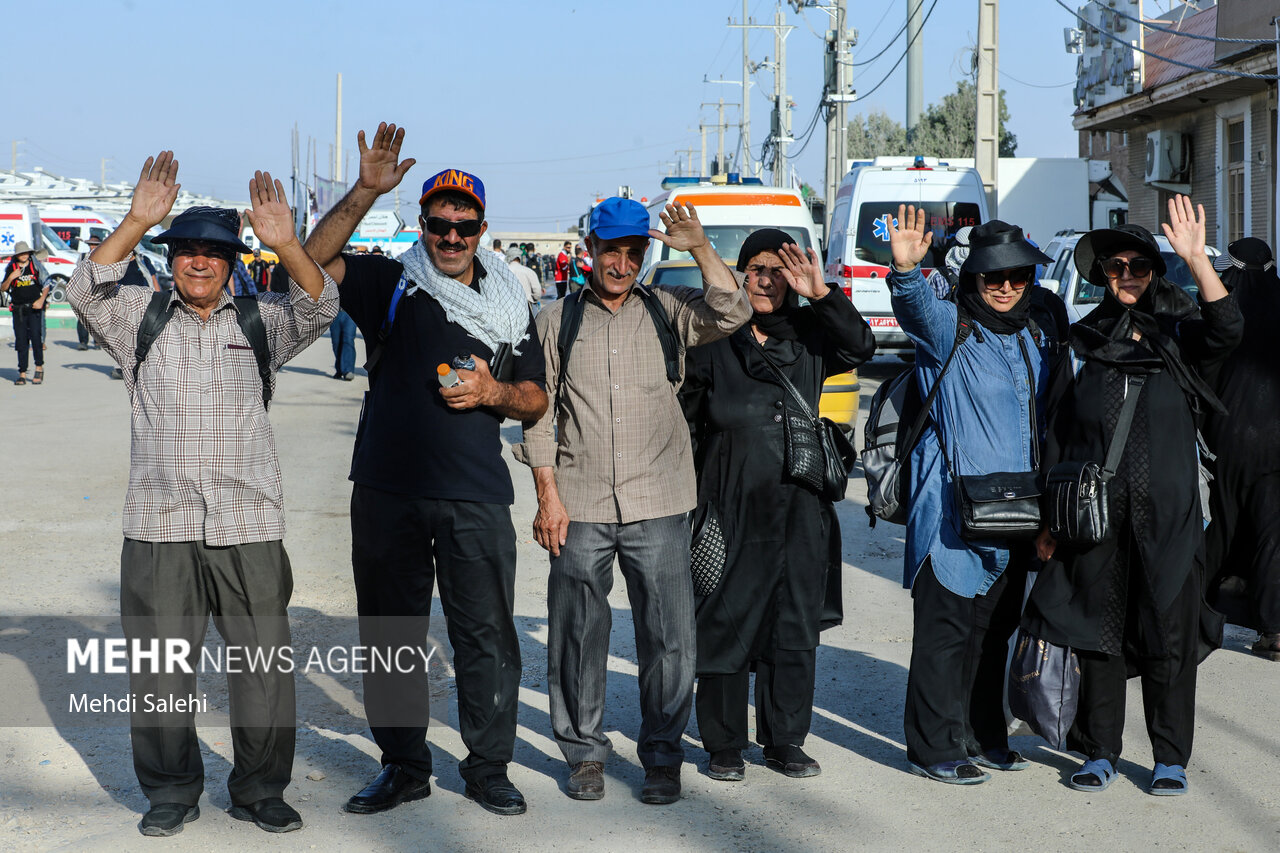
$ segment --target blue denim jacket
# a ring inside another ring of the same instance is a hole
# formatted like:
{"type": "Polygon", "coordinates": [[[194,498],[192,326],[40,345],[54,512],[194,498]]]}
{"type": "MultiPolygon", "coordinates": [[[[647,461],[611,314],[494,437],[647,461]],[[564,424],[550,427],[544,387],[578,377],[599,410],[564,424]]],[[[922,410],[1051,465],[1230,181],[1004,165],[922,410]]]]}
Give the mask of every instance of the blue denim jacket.
{"type": "MultiPolygon", "coordinates": [[[[933,406],[931,423],[912,452],[910,485],[912,498],[908,517],[903,586],[910,588],[926,557],[931,557],[935,576],[946,589],[967,599],[987,592],[1007,565],[1010,556],[1003,542],[975,543],[961,539],[954,488],[939,448],[939,434],[944,439],[954,473],[963,475],[1033,470],[1033,444],[1043,437],[1043,400],[1049,364],[1029,331],[1003,336],[975,324],[975,330],[959,348],[943,380],[933,406]],[[1032,431],[1028,366],[1018,342],[1020,336],[1025,344],[1035,382],[1037,427],[1032,431]]],[[[956,337],[957,305],[938,299],[918,267],[907,274],[892,270],[887,277],[893,309],[902,330],[916,343],[916,373],[922,394],[927,394],[936,382],[956,337]]]]}

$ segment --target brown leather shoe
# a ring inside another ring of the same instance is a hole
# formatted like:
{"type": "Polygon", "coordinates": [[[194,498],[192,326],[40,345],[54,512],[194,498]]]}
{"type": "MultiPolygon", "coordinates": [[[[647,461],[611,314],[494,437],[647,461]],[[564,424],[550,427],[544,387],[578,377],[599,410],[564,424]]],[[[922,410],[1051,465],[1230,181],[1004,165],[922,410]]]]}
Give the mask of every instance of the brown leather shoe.
{"type": "Polygon", "coordinates": [[[566,789],[567,795],[576,800],[598,800],[604,797],[604,787],[603,762],[585,761],[573,765],[566,789]]]}
{"type": "Polygon", "coordinates": [[[647,769],[641,795],[641,803],[659,805],[676,803],[681,797],[680,767],[656,766],[647,769]]]}

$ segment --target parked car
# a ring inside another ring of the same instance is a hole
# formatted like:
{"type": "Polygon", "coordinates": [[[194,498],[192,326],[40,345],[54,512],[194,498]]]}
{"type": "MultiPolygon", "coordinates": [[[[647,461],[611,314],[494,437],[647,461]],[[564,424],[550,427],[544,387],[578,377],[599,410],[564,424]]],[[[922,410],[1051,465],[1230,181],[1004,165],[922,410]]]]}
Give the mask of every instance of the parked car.
{"type": "MultiPolygon", "coordinates": [[[[820,404],[820,415],[828,418],[835,423],[847,434],[851,434],[856,426],[860,394],[860,385],[856,369],[829,377],[824,384],[820,404]]],[[[652,266],[641,275],[640,283],[648,287],[656,284],[702,288],[703,280],[695,262],[689,259],[660,261],[652,266]]]]}
{"type": "MultiPolygon", "coordinates": [[[[1040,279],[1041,285],[1054,290],[1066,303],[1071,321],[1076,322],[1102,302],[1104,289],[1093,284],[1082,278],[1076,270],[1074,262],[1074,250],[1082,234],[1072,231],[1063,231],[1055,235],[1043,250],[1053,261],[1040,279]]],[[[1193,296],[1198,292],[1187,265],[1176,255],[1165,236],[1159,234],[1155,238],[1167,267],[1165,277],[1176,283],[1193,296]]],[[[1206,252],[1212,260],[1221,253],[1213,246],[1206,246],[1206,252]]]]}

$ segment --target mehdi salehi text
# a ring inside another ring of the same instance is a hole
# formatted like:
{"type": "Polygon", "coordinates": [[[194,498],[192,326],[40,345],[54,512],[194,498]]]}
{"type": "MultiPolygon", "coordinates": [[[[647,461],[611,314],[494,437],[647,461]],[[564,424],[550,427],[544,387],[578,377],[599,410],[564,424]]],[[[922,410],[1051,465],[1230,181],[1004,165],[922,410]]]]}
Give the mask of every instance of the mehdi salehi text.
{"type": "Polygon", "coordinates": [[[90,698],[84,693],[69,695],[69,712],[74,713],[92,713],[96,714],[109,713],[208,713],[208,702],[206,694],[189,694],[183,695],[146,693],[139,698],[135,693],[127,693],[114,697],[104,694],[100,697],[90,698]]]}

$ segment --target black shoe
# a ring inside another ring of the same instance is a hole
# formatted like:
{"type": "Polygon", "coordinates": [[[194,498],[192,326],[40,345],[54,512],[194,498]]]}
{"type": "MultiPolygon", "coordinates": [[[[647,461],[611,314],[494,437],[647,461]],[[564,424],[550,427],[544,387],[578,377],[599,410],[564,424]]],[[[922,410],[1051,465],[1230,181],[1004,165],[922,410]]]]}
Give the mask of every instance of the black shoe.
{"type": "Polygon", "coordinates": [[[641,802],[646,804],[663,805],[677,802],[681,797],[680,767],[656,766],[646,770],[645,780],[641,795],[641,802]]]}
{"type": "Polygon", "coordinates": [[[283,833],[297,830],[303,827],[302,816],[280,798],[267,798],[246,806],[234,806],[227,811],[229,815],[238,820],[254,822],[261,830],[274,833],[283,833]]]}
{"type": "Polygon", "coordinates": [[[745,763],[740,749],[723,749],[711,753],[708,768],[708,776],[712,779],[720,781],[743,781],[745,777],[745,763]]]}
{"type": "Polygon", "coordinates": [[[502,815],[518,815],[526,812],[527,804],[521,792],[511,783],[505,773],[488,777],[476,783],[468,783],[465,789],[465,795],[479,803],[483,808],[492,813],[502,815]]]}
{"type": "Polygon", "coordinates": [[[398,764],[387,764],[373,782],[348,800],[344,810],[351,813],[368,814],[380,812],[397,806],[402,803],[422,799],[431,795],[430,781],[416,779],[408,774],[398,764]]]}
{"type": "Polygon", "coordinates": [[[79,343],[77,347],[78,351],[86,351],[90,348],[87,343],[79,343]]]}
{"type": "Polygon", "coordinates": [[[179,803],[154,804],[137,825],[142,835],[154,837],[168,837],[182,832],[184,825],[199,818],[200,814],[198,805],[189,806],[179,803]]]}
{"type": "Polygon", "coordinates": [[[804,753],[800,746],[792,745],[764,747],[764,756],[768,767],[792,778],[802,778],[820,775],[821,769],[820,764],[804,753]]]}
{"type": "Polygon", "coordinates": [[[113,379],[118,380],[122,380],[122,373],[121,368],[117,367],[112,369],[110,376],[113,379]]]}

